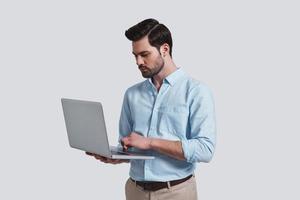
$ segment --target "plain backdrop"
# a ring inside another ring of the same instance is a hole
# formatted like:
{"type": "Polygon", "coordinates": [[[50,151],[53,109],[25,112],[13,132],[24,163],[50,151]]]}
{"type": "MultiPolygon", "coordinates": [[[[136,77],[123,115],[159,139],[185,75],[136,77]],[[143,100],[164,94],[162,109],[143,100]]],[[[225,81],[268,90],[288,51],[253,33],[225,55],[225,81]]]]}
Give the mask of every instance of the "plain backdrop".
{"type": "Polygon", "coordinates": [[[60,101],[61,97],[75,98],[103,102],[110,143],[117,144],[118,124],[123,95],[127,87],[143,80],[131,52],[131,43],[124,37],[124,30],[146,18],[155,18],[169,27],[172,33],[174,42],[173,55],[175,63],[193,77],[206,83],[213,91],[216,107],[218,135],[216,152],[212,161],[207,164],[201,163],[197,165],[196,176],[199,195],[199,199],[213,200],[222,199],[299,199],[300,139],[299,117],[300,109],[299,80],[300,56],[299,2],[290,0],[212,1],[114,1],[94,1],[63,0],[33,1],[1,0],[0,5],[0,135],[0,199],[90,199],[125,199],[124,184],[128,176],[129,164],[109,165],[103,164],[68,146],[66,131],[60,101]]]}

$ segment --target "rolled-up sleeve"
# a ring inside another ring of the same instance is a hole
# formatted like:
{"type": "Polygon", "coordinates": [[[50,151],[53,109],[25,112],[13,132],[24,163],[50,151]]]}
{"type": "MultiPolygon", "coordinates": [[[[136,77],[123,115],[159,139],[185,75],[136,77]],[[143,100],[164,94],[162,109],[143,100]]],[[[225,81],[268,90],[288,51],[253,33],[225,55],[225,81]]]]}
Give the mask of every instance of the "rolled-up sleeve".
{"type": "Polygon", "coordinates": [[[206,85],[198,85],[189,92],[189,99],[190,103],[189,108],[190,113],[189,116],[189,127],[187,132],[186,137],[181,139],[184,154],[186,161],[191,163],[198,162],[209,162],[212,158],[214,153],[216,141],[216,128],[215,111],[213,97],[211,92],[206,85]]]}

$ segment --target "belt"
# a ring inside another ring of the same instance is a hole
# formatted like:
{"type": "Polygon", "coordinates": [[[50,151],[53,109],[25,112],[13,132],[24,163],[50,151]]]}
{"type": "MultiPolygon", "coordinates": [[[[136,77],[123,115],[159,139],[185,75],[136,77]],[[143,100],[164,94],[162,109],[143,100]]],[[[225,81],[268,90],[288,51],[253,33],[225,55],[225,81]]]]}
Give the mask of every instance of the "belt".
{"type": "Polygon", "coordinates": [[[186,181],[192,177],[194,175],[190,175],[182,179],[170,181],[168,182],[150,182],[136,181],[130,178],[132,181],[136,183],[136,185],[137,185],[141,186],[144,190],[153,191],[159,190],[164,188],[168,188],[168,187],[177,185],[186,181]]]}

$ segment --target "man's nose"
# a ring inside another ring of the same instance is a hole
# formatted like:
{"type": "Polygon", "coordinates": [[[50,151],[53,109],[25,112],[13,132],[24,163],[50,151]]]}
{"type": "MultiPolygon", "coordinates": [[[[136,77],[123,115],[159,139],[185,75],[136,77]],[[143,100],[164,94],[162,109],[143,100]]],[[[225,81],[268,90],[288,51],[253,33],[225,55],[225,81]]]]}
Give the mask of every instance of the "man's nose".
{"type": "Polygon", "coordinates": [[[140,57],[142,56],[137,56],[136,59],[136,63],[139,67],[139,65],[143,65],[144,64],[144,60],[140,57]]]}

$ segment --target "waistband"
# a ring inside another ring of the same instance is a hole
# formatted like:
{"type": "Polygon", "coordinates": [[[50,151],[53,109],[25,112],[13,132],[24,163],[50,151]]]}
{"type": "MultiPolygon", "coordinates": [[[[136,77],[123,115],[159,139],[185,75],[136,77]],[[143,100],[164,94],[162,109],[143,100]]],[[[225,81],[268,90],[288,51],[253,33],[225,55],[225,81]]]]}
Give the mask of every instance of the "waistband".
{"type": "Polygon", "coordinates": [[[177,185],[186,181],[190,179],[193,175],[190,175],[186,177],[181,179],[169,181],[167,182],[150,182],[136,181],[131,178],[130,179],[137,185],[138,185],[144,189],[144,190],[153,191],[159,190],[165,188],[169,188],[169,187],[177,185]]]}

